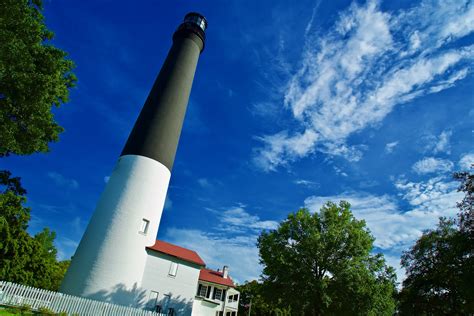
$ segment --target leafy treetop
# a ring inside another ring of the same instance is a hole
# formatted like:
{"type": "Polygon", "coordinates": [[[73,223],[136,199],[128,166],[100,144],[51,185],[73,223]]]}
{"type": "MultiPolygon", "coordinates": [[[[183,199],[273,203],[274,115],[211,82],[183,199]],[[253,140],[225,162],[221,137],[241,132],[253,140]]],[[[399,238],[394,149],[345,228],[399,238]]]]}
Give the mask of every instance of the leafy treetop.
{"type": "Polygon", "coordinates": [[[274,298],[273,303],[283,307],[290,307],[292,314],[299,315],[392,315],[394,310],[395,276],[393,268],[386,266],[382,254],[372,255],[374,239],[366,227],[364,221],[355,219],[350,209],[350,204],[343,201],[338,205],[329,202],[319,211],[312,214],[306,209],[302,209],[292,214],[275,230],[262,233],[258,240],[258,245],[263,266],[263,284],[266,288],[265,292],[274,298]]]}
{"type": "Polygon", "coordinates": [[[41,0],[2,0],[0,16],[0,157],[15,154],[22,155],[48,151],[48,142],[58,141],[58,136],[64,129],[56,123],[51,111],[53,106],[58,107],[61,103],[68,102],[69,88],[74,86],[76,78],[72,72],[73,62],[66,58],[66,53],[50,44],[54,34],[45,27],[41,0]]]}

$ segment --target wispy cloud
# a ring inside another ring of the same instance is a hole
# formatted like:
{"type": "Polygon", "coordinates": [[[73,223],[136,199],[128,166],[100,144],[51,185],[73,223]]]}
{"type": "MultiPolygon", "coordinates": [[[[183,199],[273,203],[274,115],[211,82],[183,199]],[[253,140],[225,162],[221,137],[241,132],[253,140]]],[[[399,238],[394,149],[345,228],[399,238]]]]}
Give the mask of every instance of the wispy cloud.
{"type": "Polygon", "coordinates": [[[79,188],[79,184],[77,180],[70,178],[68,178],[59,173],[55,172],[48,172],[48,177],[54,181],[56,185],[63,187],[67,187],[70,188],[75,189],[79,188]]]}
{"type": "Polygon", "coordinates": [[[450,87],[469,74],[469,64],[474,56],[474,46],[462,46],[456,49],[449,47],[450,43],[474,31],[474,11],[472,3],[465,1],[427,1],[408,10],[395,12],[382,12],[376,1],[369,1],[364,5],[353,4],[341,15],[331,31],[327,35],[316,37],[308,31],[300,69],[289,79],[283,97],[285,107],[290,110],[299,127],[294,130],[285,130],[278,133],[258,137],[264,145],[254,150],[254,162],[264,170],[270,171],[318,151],[331,155],[339,155],[355,161],[361,158],[362,151],[346,144],[346,139],[354,133],[379,123],[397,106],[424,95],[441,91],[450,87]]]}
{"type": "Polygon", "coordinates": [[[318,182],[303,179],[299,179],[294,181],[295,184],[309,188],[310,188],[314,189],[319,187],[320,186],[318,182]]]}
{"type": "Polygon", "coordinates": [[[395,141],[393,142],[387,143],[385,146],[385,152],[388,153],[392,153],[397,145],[398,145],[399,141],[395,141]]]}
{"type": "Polygon", "coordinates": [[[256,155],[254,159],[255,164],[265,170],[275,170],[276,167],[280,165],[284,165],[297,159],[306,156],[308,153],[313,152],[317,138],[317,134],[312,130],[308,130],[303,133],[289,137],[287,131],[283,131],[277,134],[264,136],[259,138],[265,145],[265,147],[256,149],[256,155]]]}
{"type": "Polygon", "coordinates": [[[450,138],[452,135],[452,131],[446,130],[448,131],[443,131],[439,136],[431,135],[425,137],[425,150],[426,152],[430,152],[434,154],[441,153],[445,153],[450,154],[451,147],[450,144],[450,138]]]}
{"type": "Polygon", "coordinates": [[[199,178],[197,181],[199,185],[203,188],[208,188],[212,186],[210,182],[207,178],[199,178]]]}
{"type": "Polygon", "coordinates": [[[240,231],[252,229],[255,230],[270,229],[274,229],[278,226],[278,222],[267,220],[262,221],[257,215],[253,215],[249,214],[246,210],[241,207],[235,207],[224,211],[221,213],[219,219],[221,223],[221,226],[227,229],[234,230],[236,229],[240,231]]]}
{"type": "Polygon", "coordinates": [[[459,166],[460,166],[462,170],[471,170],[469,169],[473,168],[474,162],[474,153],[469,153],[462,155],[462,156],[459,162],[459,166]]]}
{"type": "Polygon", "coordinates": [[[416,162],[412,167],[413,171],[419,174],[425,174],[437,172],[440,173],[447,172],[451,171],[454,165],[451,161],[445,159],[441,159],[432,157],[428,157],[423,159],[416,162]]]}

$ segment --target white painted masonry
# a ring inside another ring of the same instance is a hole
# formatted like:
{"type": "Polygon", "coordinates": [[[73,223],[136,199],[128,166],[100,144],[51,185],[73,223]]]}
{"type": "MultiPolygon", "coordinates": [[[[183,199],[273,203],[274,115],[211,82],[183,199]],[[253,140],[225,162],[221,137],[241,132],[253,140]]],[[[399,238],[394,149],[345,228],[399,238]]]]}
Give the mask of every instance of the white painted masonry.
{"type": "Polygon", "coordinates": [[[170,178],[170,171],[163,165],[155,160],[146,157],[134,155],[120,156],[75,254],[61,287],[60,292],[134,307],[138,295],[143,293],[140,288],[147,259],[146,247],[154,244],[156,238],[170,178]],[[144,219],[150,221],[146,234],[139,232],[144,219]]]}
{"type": "Polygon", "coordinates": [[[142,287],[146,292],[146,308],[153,309],[156,305],[160,305],[165,310],[172,307],[178,315],[189,316],[192,310],[194,297],[196,293],[201,266],[180,259],[172,256],[147,249],[148,257],[142,282],[142,287]],[[170,275],[170,267],[172,263],[177,264],[177,270],[175,276],[170,275]],[[155,303],[150,297],[154,298],[152,292],[158,292],[158,297],[155,303]],[[165,301],[169,299],[168,303],[165,301]]]}

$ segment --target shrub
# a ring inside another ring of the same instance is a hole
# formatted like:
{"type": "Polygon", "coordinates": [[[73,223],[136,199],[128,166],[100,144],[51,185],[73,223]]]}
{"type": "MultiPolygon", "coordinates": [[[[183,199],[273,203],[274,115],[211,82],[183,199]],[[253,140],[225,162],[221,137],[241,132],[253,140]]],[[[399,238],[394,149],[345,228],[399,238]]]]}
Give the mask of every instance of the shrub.
{"type": "Polygon", "coordinates": [[[43,316],[54,315],[56,314],[50,309],[46,307],[40,307],[38,310],[39,315],[43,316]]]}
{"type": "Polygon", "coordinates": [[[18,309],[19,310],[21,315],[27,314],[31,314],[31,306],[27,304],[23,304],[25,305],[21,305],[18,309]]]}

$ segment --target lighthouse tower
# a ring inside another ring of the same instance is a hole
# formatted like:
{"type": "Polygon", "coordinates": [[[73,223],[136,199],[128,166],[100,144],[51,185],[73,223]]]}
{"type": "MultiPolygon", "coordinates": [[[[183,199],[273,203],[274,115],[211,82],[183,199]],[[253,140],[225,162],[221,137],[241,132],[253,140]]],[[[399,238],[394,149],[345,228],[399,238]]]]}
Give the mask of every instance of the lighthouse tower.
{"type": "Polygon", "coordinates": [[[64,293],[126,305],[132,306],[136,303],[132,293],[139,291],[147,256],[146,247],[154,245],[157,234],[168,188],[172,168],[198,60],[204,46],[207,21],[203,16],[197,13],[188,13],[173,35],[173,44],[113,171],[78,247],[63,281],[60,291],[64,293]]]}

